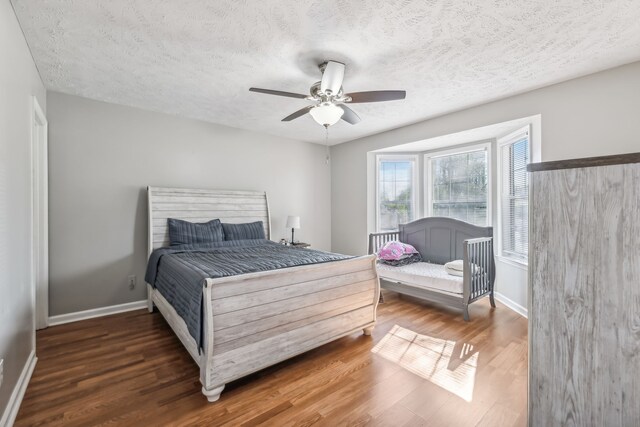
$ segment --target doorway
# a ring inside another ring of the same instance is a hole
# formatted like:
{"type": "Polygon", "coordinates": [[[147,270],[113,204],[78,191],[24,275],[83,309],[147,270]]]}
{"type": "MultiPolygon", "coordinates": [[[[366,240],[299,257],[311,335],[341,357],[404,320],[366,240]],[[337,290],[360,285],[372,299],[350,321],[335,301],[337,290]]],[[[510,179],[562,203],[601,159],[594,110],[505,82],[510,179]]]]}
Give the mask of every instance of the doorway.
{"type": "Polygon", "coordinates": [[[48,242],[48,125],[45,115],[36,98],[33,96],[31,127],[31,183],[32,207],[31,211],[32,227],[32,244],[31,249],[32,259],[31,268],[34,314],[34,321],[36,330],[46,328],[48,324],[49,303],[48,242]]]}

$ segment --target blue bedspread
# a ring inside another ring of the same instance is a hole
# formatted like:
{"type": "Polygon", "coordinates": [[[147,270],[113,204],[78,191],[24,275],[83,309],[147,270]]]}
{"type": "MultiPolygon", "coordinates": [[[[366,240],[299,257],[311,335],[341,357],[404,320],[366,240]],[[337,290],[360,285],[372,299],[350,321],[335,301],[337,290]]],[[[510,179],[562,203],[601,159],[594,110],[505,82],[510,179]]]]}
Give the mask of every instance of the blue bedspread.
{"type": "Polygon", "coordinates": [[[286,246],[267,240],[251,240],[226,241],[217,243],[194,245],[183,245],[155,250],[150,256],[145,277],[146,282],[158,289],[164,297],[184,320],[191,335],[201,348],[203,343],[202,326],[203,313],[202,298],[203,279],[225,277],[247,273],[280,269],[297,266],[351,258],[343,255],[320,251],[286,246]]]}

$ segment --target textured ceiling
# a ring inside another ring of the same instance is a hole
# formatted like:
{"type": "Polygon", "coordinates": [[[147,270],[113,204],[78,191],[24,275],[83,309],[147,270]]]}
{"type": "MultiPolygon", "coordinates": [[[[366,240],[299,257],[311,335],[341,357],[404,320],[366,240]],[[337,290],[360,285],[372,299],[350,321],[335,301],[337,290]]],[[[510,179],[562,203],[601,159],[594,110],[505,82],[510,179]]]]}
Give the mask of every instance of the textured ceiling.
{"type": "Polygon", "coordinates": [[[344,87],[347,92],[384,89],[407,89],[407,100],[352,106],[363,121],[353,126],[342,121],[329,129],[332,144],[394,128],[448,112],[640,59],[640,0],[481,0],[361,0],[277,0],[248,1],[244,0],[122,0],[100,1],[78,0],[11,0],[47,88],[84,97],[174,114],[301,140],[322,142],[325,131],[308,116],[285,124],[280,119],[306,105],[307,101],[247,92],[253,86],[304,93],[319,77],[316,64],[327,58],[347,63],[344,87]]]}

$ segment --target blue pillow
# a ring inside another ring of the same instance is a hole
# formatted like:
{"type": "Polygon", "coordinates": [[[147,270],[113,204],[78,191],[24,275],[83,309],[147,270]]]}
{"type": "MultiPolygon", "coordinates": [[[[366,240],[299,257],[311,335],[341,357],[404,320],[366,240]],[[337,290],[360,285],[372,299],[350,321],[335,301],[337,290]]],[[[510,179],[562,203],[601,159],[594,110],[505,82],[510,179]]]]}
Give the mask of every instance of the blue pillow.
{"type": "Polygon", "coordinates": [[[263,221],[255,221],[257,222],[249,223],[237,224],[221,223],[224,231],[224,237],[226,241],[233,240],[260,239],[266,239],[264,230],[263,221]]]}
{"type": "Polygon", "coordinates": [[[195,244],[217,242],[224,241],[224,234],[222,225],[219,219],[215,219],[205,223],[194,223],[173,218],[169,218],[168,222],[170,245],[172,246],[184,244],[195,244]]]}

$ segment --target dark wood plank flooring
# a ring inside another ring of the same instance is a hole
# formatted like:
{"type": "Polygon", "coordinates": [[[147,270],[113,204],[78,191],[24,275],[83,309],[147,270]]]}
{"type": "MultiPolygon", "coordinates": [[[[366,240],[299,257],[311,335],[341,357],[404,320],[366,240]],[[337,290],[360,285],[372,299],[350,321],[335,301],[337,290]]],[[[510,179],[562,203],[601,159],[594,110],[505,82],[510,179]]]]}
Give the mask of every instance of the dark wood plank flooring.
{"type": "Polygon", "coordinates": [[[390,426],[526,426],[527,354],[527,321],[500,304],[492,311],[487,300],[471,305],[471,322],[465,323],[460,312],[388,292],[386,303],[379,306],[378,323],[372,337],[354,334],[227,385],[219,402],[209,404],[200,392],[198,369],[159,313],[150,314],[142,310],[48,328],[37,333],[37,354],[39,359],[16,422],[16,426],[78,426],[109,425],[152,426],[163,425],[215,426],[219,425],[322,426],[357,425],[390,426]]]}

